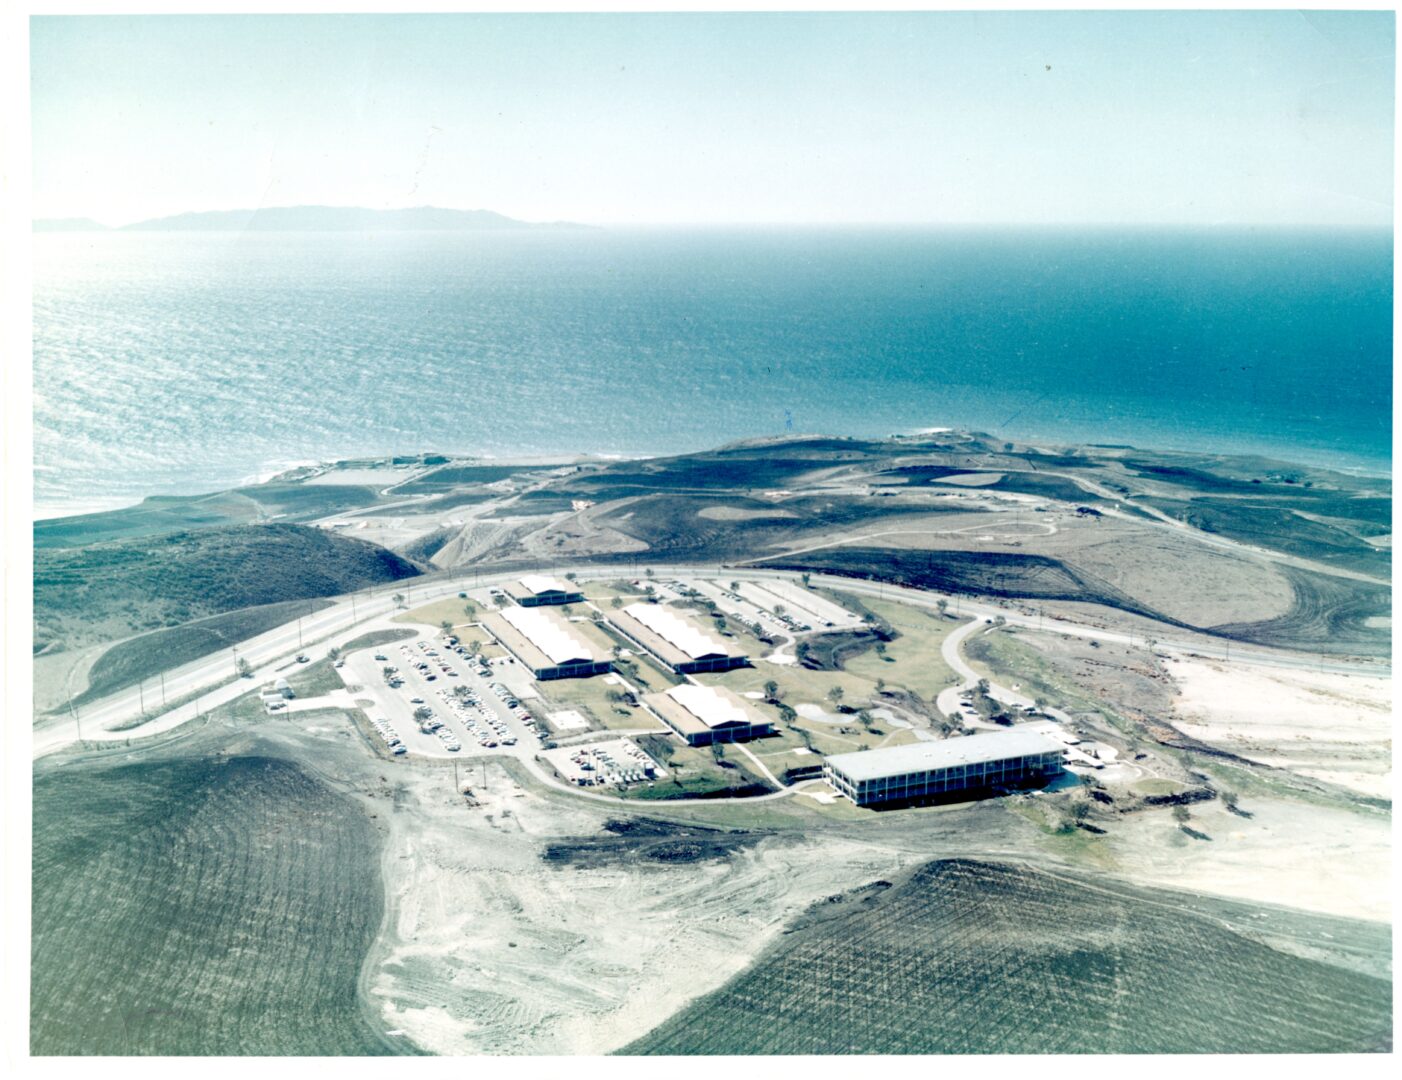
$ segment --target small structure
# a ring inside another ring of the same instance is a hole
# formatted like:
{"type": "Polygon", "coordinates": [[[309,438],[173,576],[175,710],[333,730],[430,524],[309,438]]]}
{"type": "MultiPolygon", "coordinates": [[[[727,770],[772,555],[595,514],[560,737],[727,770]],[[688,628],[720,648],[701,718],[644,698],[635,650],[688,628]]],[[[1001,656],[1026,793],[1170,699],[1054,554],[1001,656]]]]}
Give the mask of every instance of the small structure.
{"type": "Polygon", "coordinates": [[[748,658],[715,634],[706,630],[676,609],[656,604],[633,603],[612,614],[611,621],[615,627],[645,650],[679,674],[722,671],[746,665],[748,658]]]}
{"type": "Polygon", "coordinates": [[[526,607],[569,604],[583,601],[583,594],[569,582],[552,576],[534,574],[530,574],[508,584],[505,588],[506,593],[521,606],[526,607]]]}
{"type": "Polygon", "coordinates": [[[557,731],[589,731],[589,722],[585,716],[577,710],[571,709],[566,709],[547,714],[547,719],[551,727],[557,731]]]}
{"type": "Polygon", "coordinates": [[[510,607],[483,616],[482,623],[508,651],[539,680],[592,676],[609,671],[612,665],[610,658],[586,640],[558,613],[550,610],[525,607],[510,607]]]}
{"type": "Polygon", "coordinates": [[[1017,729],[830,756],[825,761],[824,776],[831,786],[860,806],[916,799],[961,791],[977,791],[1039,782],[1061,773],[1066,747],[1043,734],[1017,729]]]}
{"type": "Polygon", "coordinates": [[[274,682],[267,684],[260,688],[259,695],[261,704],[270,712],[283,708],[287,700],[295,697],[295,693],[285,678],[278,678],[274,682]]]}
{"type": "Polygon", "coordinates": [[[644,699],[660,717],[692,746],[703,746],[718,743],[742,741],[771,734],[774,724],[752,705],[727,688],[684,684],[660,693],[647,695],[644,699]]]}

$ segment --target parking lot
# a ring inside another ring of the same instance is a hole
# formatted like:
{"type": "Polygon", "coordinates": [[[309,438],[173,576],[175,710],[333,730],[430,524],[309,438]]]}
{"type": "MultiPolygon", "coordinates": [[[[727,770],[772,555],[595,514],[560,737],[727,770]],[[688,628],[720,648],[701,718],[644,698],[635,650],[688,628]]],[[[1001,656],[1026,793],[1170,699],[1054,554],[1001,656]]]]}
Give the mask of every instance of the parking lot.
{"type": "Polygon", "coordinates": [[[515,749],[527,755],[535,754],[541,741],[534,722],[498,678],[501,662],[486,664],[459,653],[434,632],[426,630],[415,639],[350,654],[342,671],[347,682],[363,686],[362,694],[375,703],[367,712],[379,731],[393,752],[441,758],[515,749]],[[395,686],[385,679],[384,668],[394,667],[395,686]],[[420,709],[431,710],[422,721],[414,715],[420,709]]]}
{"type": "Polygon", "coordinates": [[[667,773],[658,763],[629,739],[614,739],[599,742],[558,748],[540,754],[567,782],[585,787],[635,783],[665,778],[667,773]]]}

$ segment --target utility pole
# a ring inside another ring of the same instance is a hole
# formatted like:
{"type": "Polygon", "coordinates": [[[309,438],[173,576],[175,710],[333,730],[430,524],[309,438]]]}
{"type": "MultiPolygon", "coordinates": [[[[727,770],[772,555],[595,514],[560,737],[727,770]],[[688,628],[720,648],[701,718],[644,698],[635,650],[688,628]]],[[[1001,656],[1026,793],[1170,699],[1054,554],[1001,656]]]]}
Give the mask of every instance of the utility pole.
{"type": "Polygon", "coordinates": [[[353,623],[358,621],[356,613],[356,594],[353,590],[351,594],[352,609],[353,615],[353,623]]]}
{"type": "Polygon", "coordinates": [[[239,677],[238,654],[237,646],[233,646],[232,648],[234,668],[236,678],[239,677]]]}
{"type": "Polygon", "coordinates": [[[141,716],[145,717],[146,715],[144,704],[144,680],[140,680],[138,685],[141,716]]]}
{"type": "Polygon", "coordinates": [[[160,674],[160,685],[162,710],[164,710],[166,706],[166,699],[164,687],[164,674],[162,670],[160,674]]]}
{"type": "Polygon", "coordinates": [[[299,645],[299,653],[301,650],[303,645],[302,628],[302,616],[299,615],[297,622],[297,626],[299,645]]]}

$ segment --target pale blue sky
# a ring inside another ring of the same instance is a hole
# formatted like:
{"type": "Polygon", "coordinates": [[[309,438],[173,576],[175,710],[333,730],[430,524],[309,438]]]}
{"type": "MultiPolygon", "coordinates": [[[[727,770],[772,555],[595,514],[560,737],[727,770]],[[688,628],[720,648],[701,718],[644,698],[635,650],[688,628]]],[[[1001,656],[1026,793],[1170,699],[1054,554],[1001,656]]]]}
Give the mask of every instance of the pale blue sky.
{"type": "Polygon", "coordinates": [[[484,207],[525,219],[607,223],[890,222],[981,223],[1322,223],[1388,225],[1392,215],[1394,28],[1392,13],[1090,13],[458,16],[43,17],[31,23],[35,216],[91,216],[111,224],[188,210],[303,204],[484,207]]]}

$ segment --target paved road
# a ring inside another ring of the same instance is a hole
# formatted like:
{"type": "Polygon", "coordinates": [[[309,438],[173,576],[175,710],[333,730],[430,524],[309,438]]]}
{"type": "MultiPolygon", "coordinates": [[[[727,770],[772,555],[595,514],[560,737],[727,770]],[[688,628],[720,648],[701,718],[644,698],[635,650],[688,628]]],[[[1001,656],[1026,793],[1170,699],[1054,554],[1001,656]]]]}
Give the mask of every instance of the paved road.
{"type": "MultiPolygon", "coordinates": [[[[199,693],[193,700],[132,729],[114,733],[113,727],[128,725],[141,717],[142,696],[135,687],[78,709],[75,716],[51,717],[34,728],[34,757],[52,752],[82,737],[89,741],[149,735],[172,729],[274,677],[292,664],[299,649],[315,656],[374,629],[404,627],[390,620],[400,609],[391,597],[403,592],[412,606],[453,594],[468,588],[502,583],[519,576],[520,571],[399,582],[338,599],[322,611],[267,632],[242,644],[165,673],[165,700],[177,700],[199,693]],[[238,656],[253,665],[253,678],[230,680],[238,656]]],[[[1008,624],[1144,648],[1145,635],[1110,630],[1102,626],[1024,614],[1008,607],[885,584],[813,574],[811,582],[861,595],[895,599],[914,606],[936,609],[942,601],[963,616],[982,618],[1003,617],[1008,624]]],[[[1155,652],[1214,656],[1216,648],[1228,652],[1233,662],[1291,669],[1385,676],[1390,670],[1383,665],[1328,662],[1294,654],[1156,637],[1155,652]]],[[[701,575],[726,579],[798,579],[797,572],[727,567],[711,564],[695,566],[653,566],[656,576],[701,575]]],[[[624,577],[627,568],[610,565],[575,568],[580,580],[624,577]]]]}

